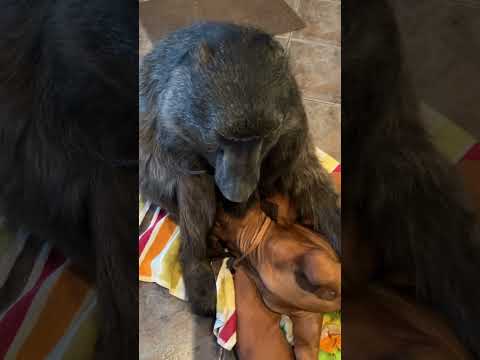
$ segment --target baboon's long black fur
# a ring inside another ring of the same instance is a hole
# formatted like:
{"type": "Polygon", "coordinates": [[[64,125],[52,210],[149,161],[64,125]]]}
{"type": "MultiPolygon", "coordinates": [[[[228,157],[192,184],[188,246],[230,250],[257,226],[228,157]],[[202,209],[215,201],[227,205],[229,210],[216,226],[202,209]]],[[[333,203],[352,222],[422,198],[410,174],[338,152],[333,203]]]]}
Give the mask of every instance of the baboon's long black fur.
{"type": "Polygon", "coordinates": [[[337,198],[315,155],[302,102],[295,80],[290,72],[286,55],[282,47],[270,36],[257,30],[231,25],[215,23],[203,23],[177,31],[158,43],[145,58],[140,73],[140,101],[145,112],[141,118],[140,141],[140,188],[143,196],[168,209],[179,222],[183,238],[182,261],[187,291],[195,312],[211,315],[215,310],[214,279],[206,259],[207,253],[206,239],[215,215],[216,200],[221,200],[230,206],[217,190],[214,175],[218,168],[208,160],[212,154],[218,158],[222,151],[218,133],[236,143],[253,137],[263,142],[260,158],[261,170],[258,187],[261,197],[279,190],[291,195],[302,217],[313,221],[315,229],[325,234],[339,250],[340,244],[340,211],[336,204],[337,198]]]}
{"type": "Polygon", "coordinates": [[[56,1],[50,0],[22,1],[0,0],[0,210],[12,228],[24,227],[41,239],[51,241],[96,278],[101,315],[102,335],[97,357],[104,359],[135,359],[138,352],[138,323],[137,250],[136,243],[137,229],[136,214],[138,195],[137,145],[138,131],[138,4],[134,1],[88,1],[78,0],[56,1]]]}
{"type": "MultiPolygon", "coordinates": [[[[435,309],[444,316],[461,339],[474,354],[480,360],[480,289],[477,284],[480,272],[480,248],[478,221],[467,202],[460,185],[459,176],[434,148],[419,119],[419,104],[410,84],[402,53],[397,27],[391,10],[383,0],[342,2],[342,93],[343,195],[343,225],[355,223],[361,244],[375,249],[378,262],[372,277],[379,279],[387,273],[398,272],[409,275],[414,280],[417,300],[435,309]]],[[[354,264],[344,264],[344,275],[347,268],[354,268],[354,264]]]]}

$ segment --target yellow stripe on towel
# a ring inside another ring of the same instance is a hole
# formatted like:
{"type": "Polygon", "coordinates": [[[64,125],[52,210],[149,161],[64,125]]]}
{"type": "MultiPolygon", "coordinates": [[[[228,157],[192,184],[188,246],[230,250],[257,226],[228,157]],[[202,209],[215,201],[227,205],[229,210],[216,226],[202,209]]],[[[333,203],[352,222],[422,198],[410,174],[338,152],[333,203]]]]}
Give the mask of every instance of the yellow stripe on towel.
{"type": "Polygon", "coordinates": [[[154,230],[152,235],[144,249],[141,256],[140,261],[140,272],[141,280],[146,281],[151,281],[152,273],[151,263],[162,251],[170,238],[174,232],[176,228],[176,224],[168,218],[163,221],[159,222],[154,230]]]}
{"type": "Polygon", "coordinates": [[[316,149],[316,153],[320,162],[322,166],[328,173],[332,173],[337,167],[339,164],[335,159],[326,153],[321,150],[317,148],[316,149]]]}
{"type": "Polygon", "coordinates": [[[427,130],[434,145],[440,153],[452,163],[457,163],[465,155],[466,151],[474,145],[477,141],[473,136],[468,133],[449,119],[426,104],[421,104],[421,114],[427,130]]]}

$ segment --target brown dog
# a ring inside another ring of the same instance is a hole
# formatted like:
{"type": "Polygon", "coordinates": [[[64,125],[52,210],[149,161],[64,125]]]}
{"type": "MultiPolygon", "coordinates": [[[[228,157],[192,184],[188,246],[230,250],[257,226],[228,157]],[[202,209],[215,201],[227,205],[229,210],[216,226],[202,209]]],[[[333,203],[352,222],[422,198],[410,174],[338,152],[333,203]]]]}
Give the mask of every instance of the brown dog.
{"type": "Polygon", "coordinates": [[[295,355],[297,359],[315,359],[318,353],[322,319],[322,313],[338,310],[340,306],[341,294],[341,277],[340,264],[335,252],[321,236],[302,226],[293,223],[295,215],[287,199],[276,196],[269,201],[276,205],[275,221],[268,217],[258,204],[247,212],[243,218],[236,218],[228,215],[220,210],[213,232],[213,237],[222,242],[237,258],[237,272],[235,276],[237,293],[238,327],[238,351],[240,358],[257,359],[264,359],[266,349],[275,348],[277,358],[291,358],[288,347],[282,340],[278,324],[279,314],[288,314],[293,321],[295,342],[295,355]],[[254,282],[259,294],[253,293],[249,281],[254,282]],[[259,296],[268,308],[266,310],[259,301],[259,296]],[[252,321],[255,321],[255,337],[253,334],[252,321]],[[248,330],[243,330],[246,323],[250,325],[248,330]],[[274,333],[268,336],[264,333],[274,333]]]}

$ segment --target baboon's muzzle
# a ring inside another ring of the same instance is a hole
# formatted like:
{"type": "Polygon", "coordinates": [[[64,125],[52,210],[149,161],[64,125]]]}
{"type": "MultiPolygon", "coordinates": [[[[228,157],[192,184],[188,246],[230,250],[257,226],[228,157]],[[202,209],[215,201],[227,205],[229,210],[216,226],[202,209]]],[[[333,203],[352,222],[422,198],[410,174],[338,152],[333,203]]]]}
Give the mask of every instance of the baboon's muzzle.
{"type": "Polygon", "coordinates": [[[260,175],[260,157],[261,143],[256,144],[248,143],[239,143],[224,149],[223,155],[217,157],[215,173],[215,182],[225,198],[233,202],[241,203],[246,202],[255,190],[256,190],[260,175]]]}

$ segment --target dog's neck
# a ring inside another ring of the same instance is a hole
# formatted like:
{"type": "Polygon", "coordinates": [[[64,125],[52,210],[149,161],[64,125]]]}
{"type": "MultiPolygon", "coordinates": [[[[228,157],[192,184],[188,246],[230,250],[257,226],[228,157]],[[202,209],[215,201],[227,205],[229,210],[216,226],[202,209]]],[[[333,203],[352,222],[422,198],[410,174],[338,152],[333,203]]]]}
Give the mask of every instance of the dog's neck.
{"type": "MultiPolygon", "coordinates": [[[[233,224],[224,224],[233,231],[223,238],[227,247],[237,258],[246,259],[254,262],[258,261],[261,257],[263,246],[271,231],[273,225],[275,225],[271,218],[266,215],[261,209],[255,209],[257,210],[250,211],[242,221],[245,225],[241,226],[236,226],[233,224]]],[[[226,221],[235,221],[233,218],[226,221]]]]}

